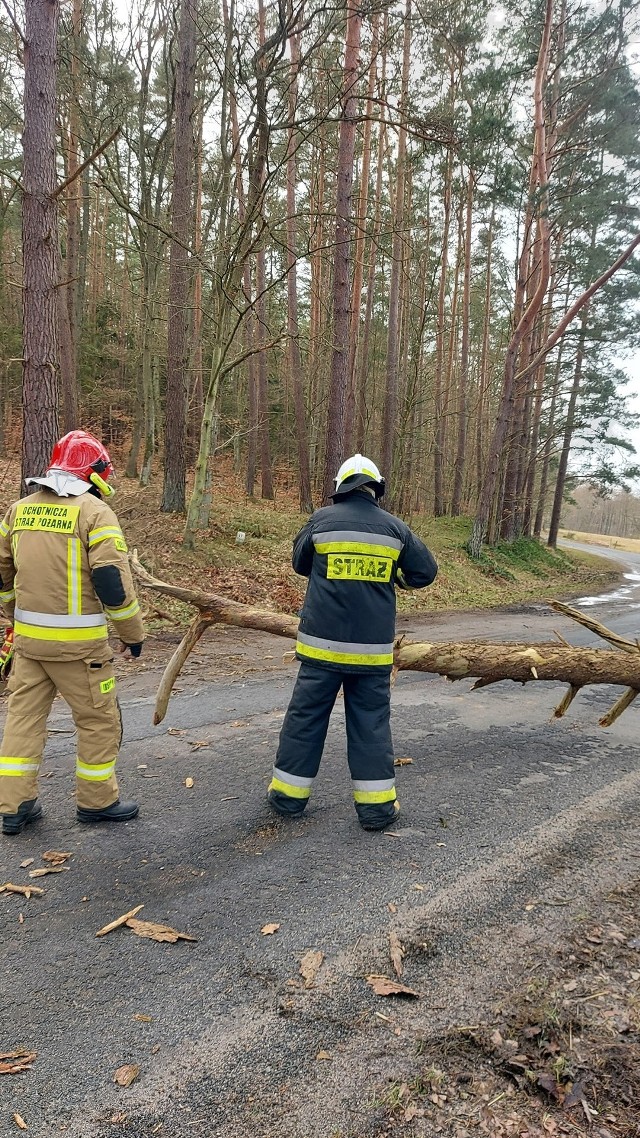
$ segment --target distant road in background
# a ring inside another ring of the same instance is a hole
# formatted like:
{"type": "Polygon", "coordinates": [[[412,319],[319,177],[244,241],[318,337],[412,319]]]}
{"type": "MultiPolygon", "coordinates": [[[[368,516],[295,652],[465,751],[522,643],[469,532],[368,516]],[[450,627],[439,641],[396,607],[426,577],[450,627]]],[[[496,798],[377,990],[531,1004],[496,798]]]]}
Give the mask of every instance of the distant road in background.
{"type": "Polygon", "coordinates": [[[623,583],[611,592],[602,595],[581,597],[573,602],[576,607],[593,609],[593,615],[603,623],[610,624],[613,630],[634,638],[640,634],[640,620],[638,616],[640,605],[640,553],[632,552],[606,546],[561,538],[558,543],[565,549],[580,551],[607,558],[619,564],[624,575],[623,583]]]}

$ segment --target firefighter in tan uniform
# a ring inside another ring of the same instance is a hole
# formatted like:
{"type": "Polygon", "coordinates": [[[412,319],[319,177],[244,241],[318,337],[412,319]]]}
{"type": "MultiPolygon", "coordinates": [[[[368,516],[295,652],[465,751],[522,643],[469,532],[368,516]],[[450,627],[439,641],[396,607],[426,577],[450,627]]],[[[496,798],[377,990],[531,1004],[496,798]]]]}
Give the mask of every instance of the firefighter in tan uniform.
{"type": "Polygon", "coordinates": [[[108,639],[107,616],[112,622],[123,645],[133,657],[139,657],[145,633],[127,559],[127,548],[116,515],[103,498],[113,494],[107,480],[114,470],[106,448],[88,432],[72,431],[56,443],[46,477],[28,479],[35,491],[12,505],[0,525],[0,601],[13,627],[15,649],[9,679],[8,713],[0,754],[0,807],[4,834],[16,834],[43,814],[37,799],[37,778],[46,739],[46,722],[57,691],[69,703],[77,731],[77,817],[80,822],[126,821],[138,815],[138,804],[119,800],[115,770],[122,731],[111,648],[108,639]]]}

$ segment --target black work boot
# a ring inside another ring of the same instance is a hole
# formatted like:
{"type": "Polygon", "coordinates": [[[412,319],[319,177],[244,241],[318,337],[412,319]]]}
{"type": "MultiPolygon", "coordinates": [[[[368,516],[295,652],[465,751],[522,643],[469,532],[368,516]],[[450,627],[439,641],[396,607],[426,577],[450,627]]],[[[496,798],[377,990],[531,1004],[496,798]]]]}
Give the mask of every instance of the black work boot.
{"type": "Polygon", "coordinates": [[[267,793],[267,801],[272,810],[281,816],[289,819],[302,817],[305,808],[308,800],[293,799],[276,791],[269,790],[267,793]]]}
{"type": "Polygon", "coordinates": [[[19,808],[16,814],[4,814],[2,817],[2,831],[4,835],[9,836],[17,835],[28,825],[34,822],[42,816],[43,811],[42,805],[35,799],[21,803],[19,808]]]}
{"type": "Polygon", "coordinates": [[[82,823],[113,822],[125,822],[134,819],[139,813],[139,804],[133,801],[123,802],[119,800],[107,807],[100,809],[89,809],[77,807],[77,820],[82,823]]]}
{"type": "Polygon", "coordinates": [[[361,827],[367,831],[381,831],[386,829],[397,821],[400,811],[399,802],[396,800],[392,803],[393,811],[382,816],[378,812],[366,811],[366,808],[359,811],[359,819],[361,827]]]}

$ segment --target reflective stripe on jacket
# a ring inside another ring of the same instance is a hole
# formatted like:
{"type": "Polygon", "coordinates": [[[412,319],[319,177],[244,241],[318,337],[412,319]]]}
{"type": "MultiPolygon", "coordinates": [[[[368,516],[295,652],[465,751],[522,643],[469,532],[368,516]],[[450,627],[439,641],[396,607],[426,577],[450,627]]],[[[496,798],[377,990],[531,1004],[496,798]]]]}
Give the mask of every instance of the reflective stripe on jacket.
{"type": "Polygon", "coordinates": [[[0,527],[0,598],[9,619],[14,622],[16,648],[25,656],[35,659],[79,659],[91,656],[104,660],[112,654],[108,644],[107,616],[114,621],[118,636],[127,643],[138,643],[144,639],[144,631],[127,557],[127,547],[115,513],[103,500],[90,493],[70,498],[59,497],[50,489],[42,489],[13,504],[0,527]],[[104,608],[92,584],[91,572],[106,566],[117,568],[122,587],[122,595],[115,598],[119,603],[113,608],[104,608]]]}
{"type": "Polygon", "coordinates": [[[396,609],[395,582],[400,571],[406,585],[419,588],[432,584],[437,572],[437,565],[430,551],[402,520],[383,510],[367,492],[361,490],[340,499],[333,505],[316,511],[294,540],[292,563],[295,571],[310,578],[301,615],[296,651],[299,658],[320,666],[352,672],[382,668],[388,671],[392,667],[396,609]]]}

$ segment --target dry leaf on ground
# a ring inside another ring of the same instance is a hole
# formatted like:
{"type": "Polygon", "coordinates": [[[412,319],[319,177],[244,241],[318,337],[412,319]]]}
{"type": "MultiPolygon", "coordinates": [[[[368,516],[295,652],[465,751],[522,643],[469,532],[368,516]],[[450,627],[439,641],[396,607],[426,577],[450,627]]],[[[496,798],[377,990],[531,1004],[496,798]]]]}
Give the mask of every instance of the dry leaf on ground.
{"type": "Polygon", "coordinates": [[[312,986],[318,971],[321,966],[324,959],[324,954],[320,951],[312,951],[305,953],[300,962],[300,973],[304,980],[307,988],[312,986]]]}
{"type": "Polygon", "coordinates": [[[316,1055],[316,1060],[320,1061],[324,1060],[325,1061],[330,1061],[333,1057],[325,1050],[320,1050],[316,1055]]]}
{"type": "Polygon", "coordinates": [[[142,1013],[136,1013],[133,1017],[135,1021],[146,1022],[153,1022],[153,1017],[149,1015],[142,1013]]]}
{"type": "Polygon", "coordinates": [[[22,1048],[9,1053],[0,1053],[0,1074],[18,1074],[30,1069],[37,1056],[37,1052],[27,1050],[22,1048]]]}
{"type": "Polygon", "coordinates": [[[126,925],[138,936],[160,942],[175,943],[180,939],[194,942],[198,939],[190,935],[180,932],[171,927],[149,921],[136,920],[135,918],[131,918],[126,921],[126,925]]]}
{"type": "Polygon", "coordinates": [[[40,896],[44,894],[44,889],[31,885],[18,885],[8,882],[0,885],[0,893],[7,892],[19,894],[30,900],[31,895],[40,896]]]}
{"type": "Polygon", "coordinates": [[[184,729],[170,728],[167,730],[167,734],[174,736],[181,736],[187,733],[184,729]]]}
{"type": "Polygon", "coordinates": [[[105,935],[119,927],[127,923],[129,919],[133,918],[144,906],[144,904],[140,904],[134,908],[108,924],[96,932],[96,937],[100,937],[105,935]]]}
{"type": "Polygon", "coordinates": [[[69,867],[61,865],[53,865],[44,867],[29,871],[29,878],[38,878],[46,875],[65,872],[69,870],[69,867]]]}
{"type": "Polygon", "coordinates": [[[140,1073],[140,1066],[134,1062],[130,1064],[125,1064],[118,1068],[114,1074],[113,1082],[122,1087],[128,1087],[137,1079],[140,1073]]]}
{"type": "Polygon", "coordinates": [[[424,1110],[414,1103],[410,1103],[404,1112],[404,1122],[411,1122],[414,1118],[424,1116],[424,1110]]]}
{"type": "Polygon", "coordinates": [[[392,931],[389,934],[389,948],[391,961],[395,972],[398,977],[402,976],[403,968],[402,962],[404,955],[404,949],[396,932],[392,931]]]}
{"type": "Polygon", "coordinates": [[[210,741],[206,740],[199,740],[188,743],[194,751],[199,749],[208,748],[210,745],[210,741]]]}
{"type": "Polygon", "coordinates": [[[71,852],[67,852],[54,850],[49,850],[44,852],[41,856],[43,860],[55,866],[63,864],[66,861],[73,856],[71,852]]]}
{"type": "Polygon", "coordinates": [[[28,858],[27,858],[20,863],[20,868],[26,868],[33,863],[35,859],[32,857],[28,858]]]}
{"type": "Polygon", "coordinates": [[[395,759],[394,760],[394,765],[399,767],[413,764],[414,760],[410,757],[400,757],[395,759]]]}
{"type": "Polygon", "coordinates": [[[22,1130],[26,1130],[28,1129],[27,1125],[25,1121],[19,1113],[15,1112],[13,1115],[13,1118],[17,1126],[22,1130]]]}
{"type": "Polygon", "coordinates": [[[188,777],[186,778],[185,779],[184,784],[186,788],[191,788],[194,786],[194,782],[193,778],[189,777],[188,777]]]}
{"type": "Polygon", "coordinates": [[[398,995],[416,998],[420,998],[420,993],[386,977],[381,975],[368,975],[365,978],[376,995],[383,996],[389,996],[398,995]]]}
{"type": "Polygon", "coordinates": [[[261,934],[266,935],[271,935],[278,931],[280,927],[280,923],[268,923],[260,928],[261,934]]]}

